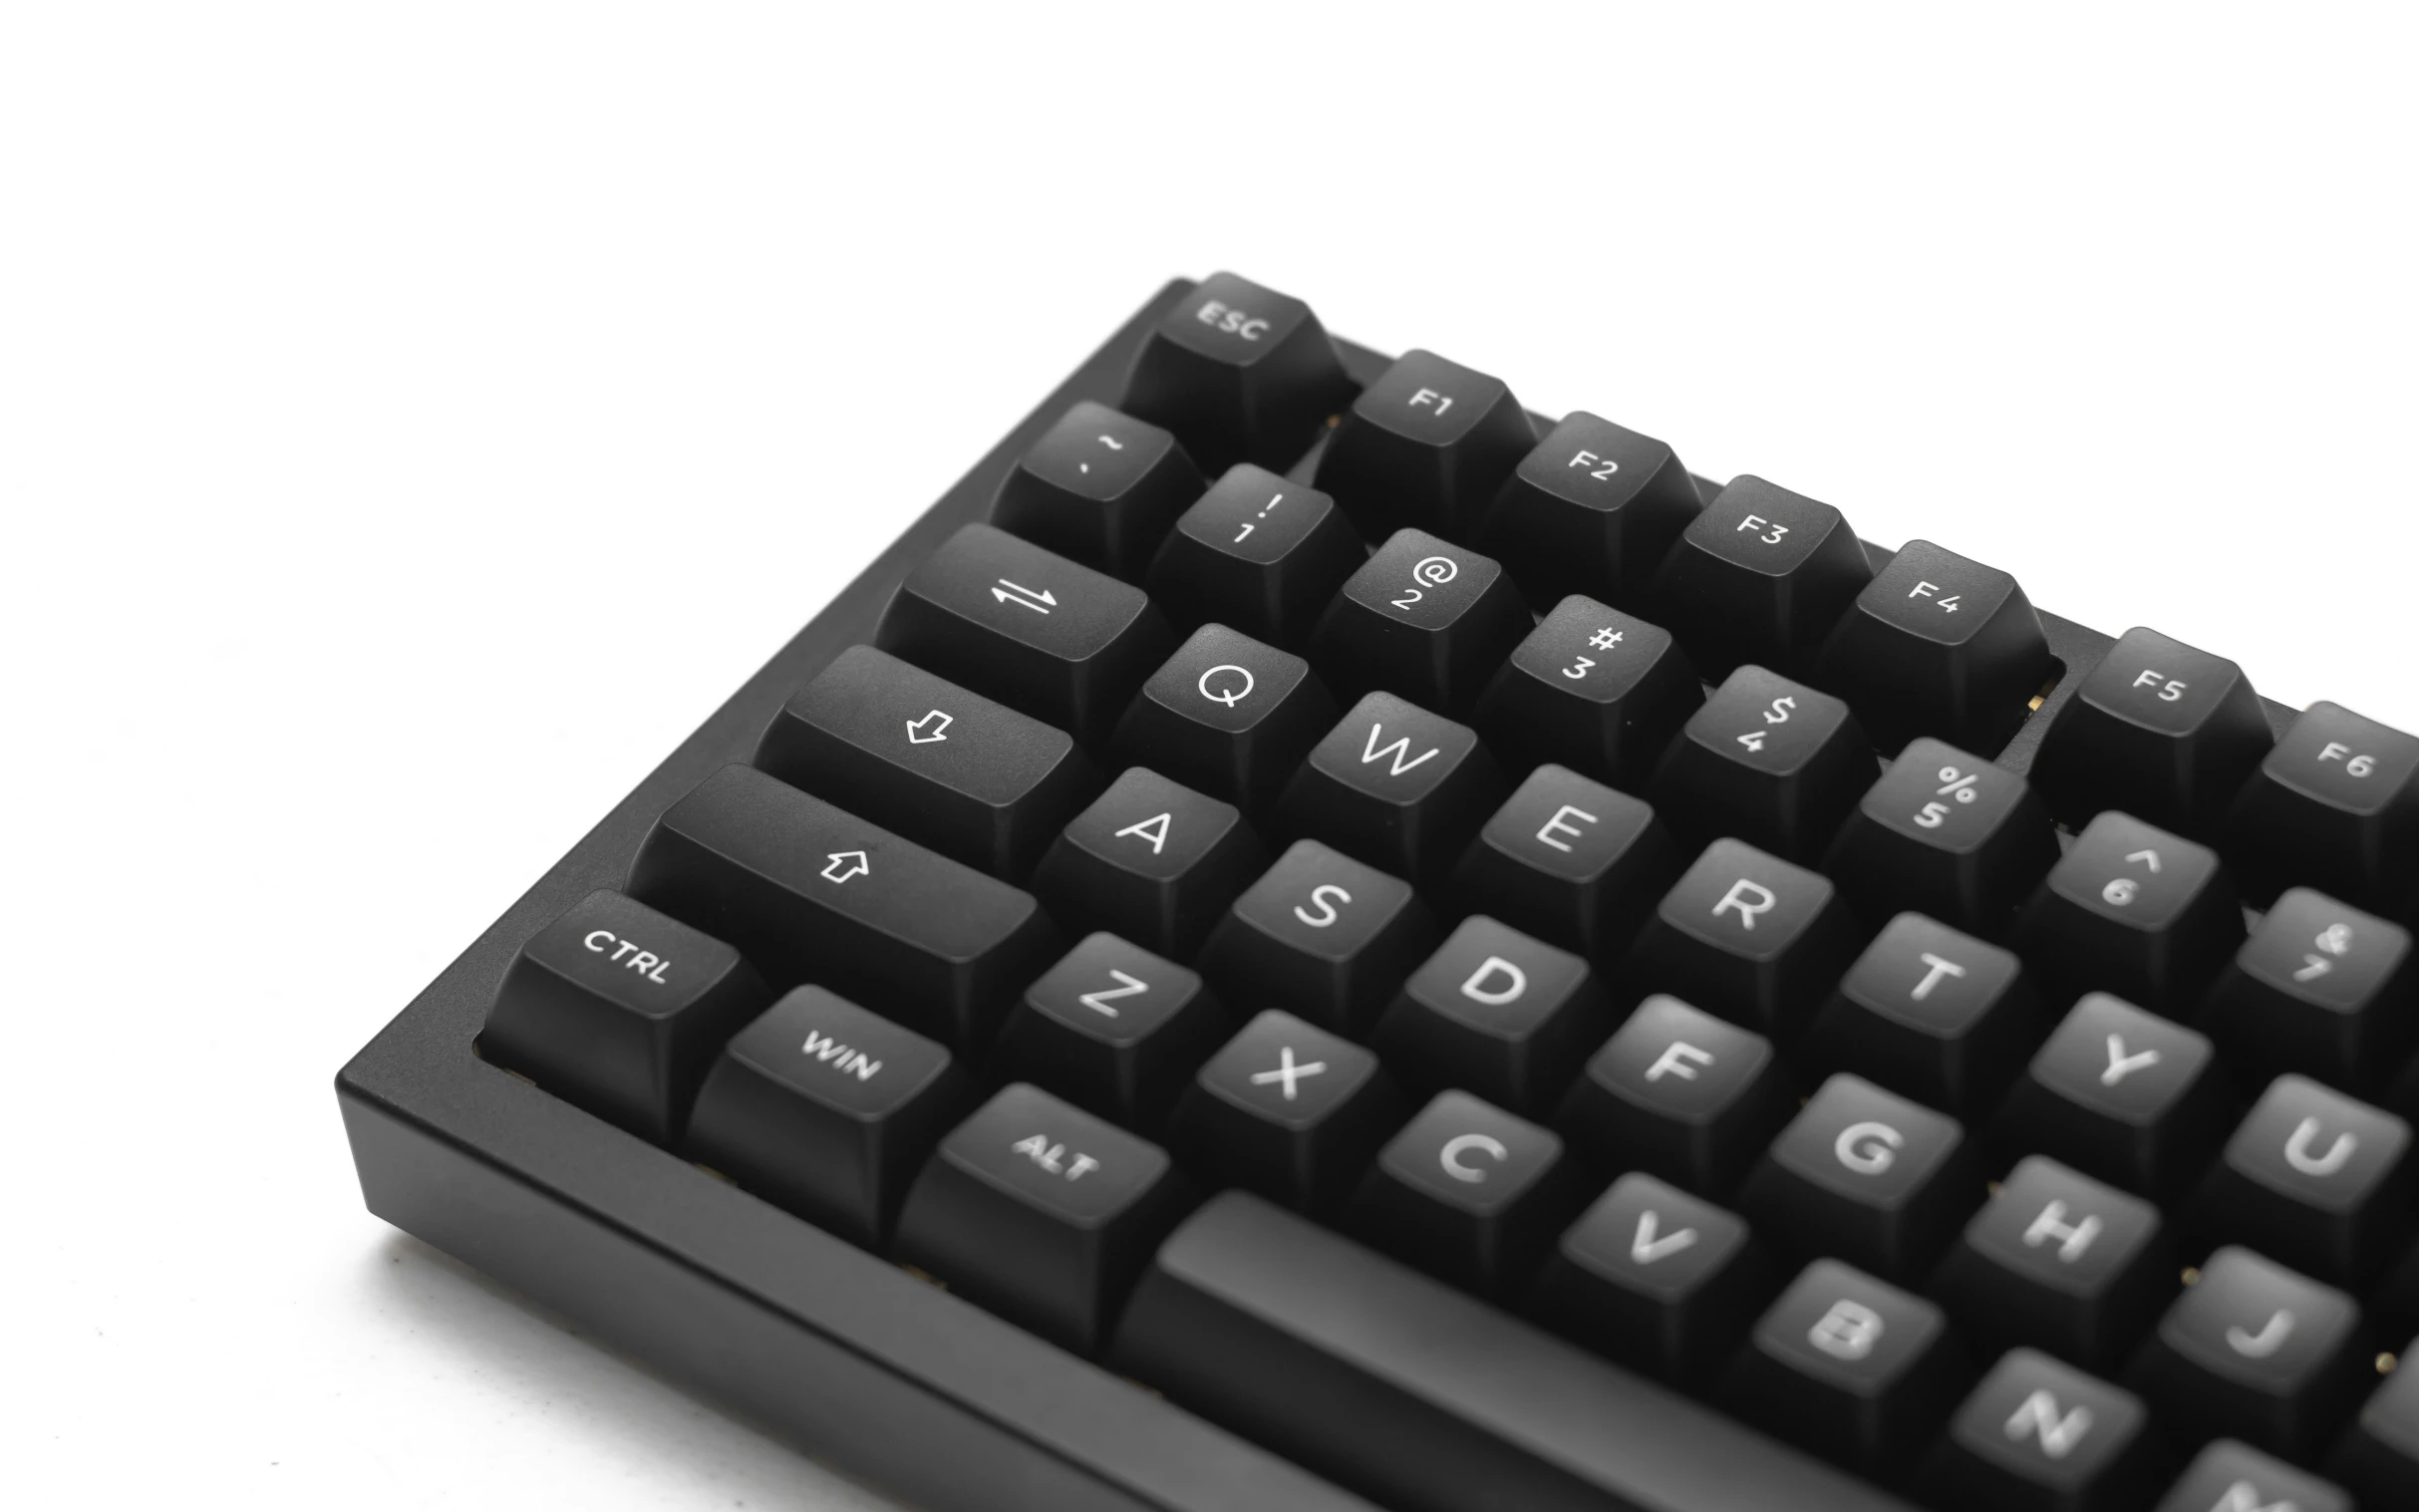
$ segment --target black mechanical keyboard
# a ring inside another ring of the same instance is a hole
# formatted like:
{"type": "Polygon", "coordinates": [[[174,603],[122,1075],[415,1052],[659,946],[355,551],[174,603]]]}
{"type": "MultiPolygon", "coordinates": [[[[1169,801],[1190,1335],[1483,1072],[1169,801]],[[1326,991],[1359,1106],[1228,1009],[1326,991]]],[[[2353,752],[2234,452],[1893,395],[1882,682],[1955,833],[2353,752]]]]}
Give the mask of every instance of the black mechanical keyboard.
{"type": "Polygon", "coordinates": [[[1697,479],[1667,445],[1591,414],[1533,416],[1503,381],[1422,350],[1392,360],[1330,337],[1305,303],[1222,274],[1168,286],[775,656],[340,1073],[339,1096],[369,1208],[850,1473],[935,1508],[1199,1512],[1986,1508],[2270,1512],[2419,1507],[2419,1301],[2412,1123],[2419,1115],[2419,740],[2337,705],[2275,706],[2234,661],[2141,627],[2113,639],[2035,608],[2011,574],[1927,541],[1877,548],[1835,507],[1756,476],[1697,479]]]}

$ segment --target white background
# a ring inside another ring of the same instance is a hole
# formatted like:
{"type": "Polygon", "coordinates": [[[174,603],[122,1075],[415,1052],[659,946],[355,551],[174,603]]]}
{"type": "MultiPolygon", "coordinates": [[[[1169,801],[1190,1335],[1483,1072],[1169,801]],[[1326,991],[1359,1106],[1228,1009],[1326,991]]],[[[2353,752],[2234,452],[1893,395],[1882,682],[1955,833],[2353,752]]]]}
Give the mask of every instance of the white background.
{"type": "Polygon", "coordinates": [[[1929,537],[2015,572],[2038,603],[2113,632],[2142,621],[2242,661],[2261,690],[2295,704],[2326,696],[2419,730],[2414,668],[2414,35],[2407,8],[1606,8],[1137,9],[509,5],[23,5],[0,11],[0,509],[5,509],[6,984],[4,1455],[20,1505],[874,1507],[868,1495],[534,1315],[362,1211],[328,1083],[338,1064],[836,588],[1167,276],[1229,267],[1310,300],[1333,329],[1388,350],[1420,344],[1506,378],[1533,409],[1587,407],[1669,441],[1699,472],[1755,471],[1840,505],[1868,538],[1929,537]]]}

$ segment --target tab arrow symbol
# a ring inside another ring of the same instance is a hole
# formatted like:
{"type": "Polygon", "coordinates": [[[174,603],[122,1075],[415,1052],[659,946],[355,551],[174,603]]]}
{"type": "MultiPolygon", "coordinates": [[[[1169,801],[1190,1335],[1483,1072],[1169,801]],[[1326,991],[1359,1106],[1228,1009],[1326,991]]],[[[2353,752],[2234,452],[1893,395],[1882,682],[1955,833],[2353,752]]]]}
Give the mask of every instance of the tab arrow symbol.
{"type": "Polygon", "coordinates": [[[867,853],[860,850],[852,850],[828,854],[828,864],[820,873],[824,879],[836,883],[843,883],[855,877],[869,874],[870,868],[867,853]]]}
{"type": "Polygon", "coordinates": [[[946,741],[946,730],[953,721],[953,717],[936,709],[917,720],[905,723],[911,744],[925,744],[946,741]]]}
{"type": "Polygon", "coordinates": [[[1058,603],[1052,590],[1034,590],[1015,583],[1003,577],[991,591],[995,599],[1003,603],[1015,603],[1047,616],[1058,603]]]}

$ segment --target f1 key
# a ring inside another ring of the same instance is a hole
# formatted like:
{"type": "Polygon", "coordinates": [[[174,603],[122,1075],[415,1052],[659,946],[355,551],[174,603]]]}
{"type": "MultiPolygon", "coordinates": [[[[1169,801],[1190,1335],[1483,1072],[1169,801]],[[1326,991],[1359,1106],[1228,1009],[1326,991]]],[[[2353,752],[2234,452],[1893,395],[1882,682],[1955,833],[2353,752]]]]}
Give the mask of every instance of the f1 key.
{"type": "Polygon", "coordinates": [[[1471,539],[1504,480],[1537,443],[1531,424],[1504,382],[1421,349],[1403,355],[1352,404],[1320,460],[1316,485],[1332,495],[1368,539],[1382,539],[1400,527],[1413,527],[1460,539],[1471,539]]]}

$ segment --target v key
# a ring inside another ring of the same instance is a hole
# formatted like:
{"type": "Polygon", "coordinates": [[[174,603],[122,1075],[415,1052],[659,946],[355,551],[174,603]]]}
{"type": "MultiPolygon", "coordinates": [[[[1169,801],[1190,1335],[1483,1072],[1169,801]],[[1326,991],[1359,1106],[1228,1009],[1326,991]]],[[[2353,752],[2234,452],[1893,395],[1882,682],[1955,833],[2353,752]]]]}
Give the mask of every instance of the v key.
{"type": "Polygon", "coordinates": [[[1649,1209],[1641,1213],[1630,1251],[1632,1260],[1639,1265],[1652,1265],[1696,1243],[1698,1236],[1694,1228],[1682,1228],[1659,1237],[1659,1217],[1655,1210],[1649,1209]]]}

